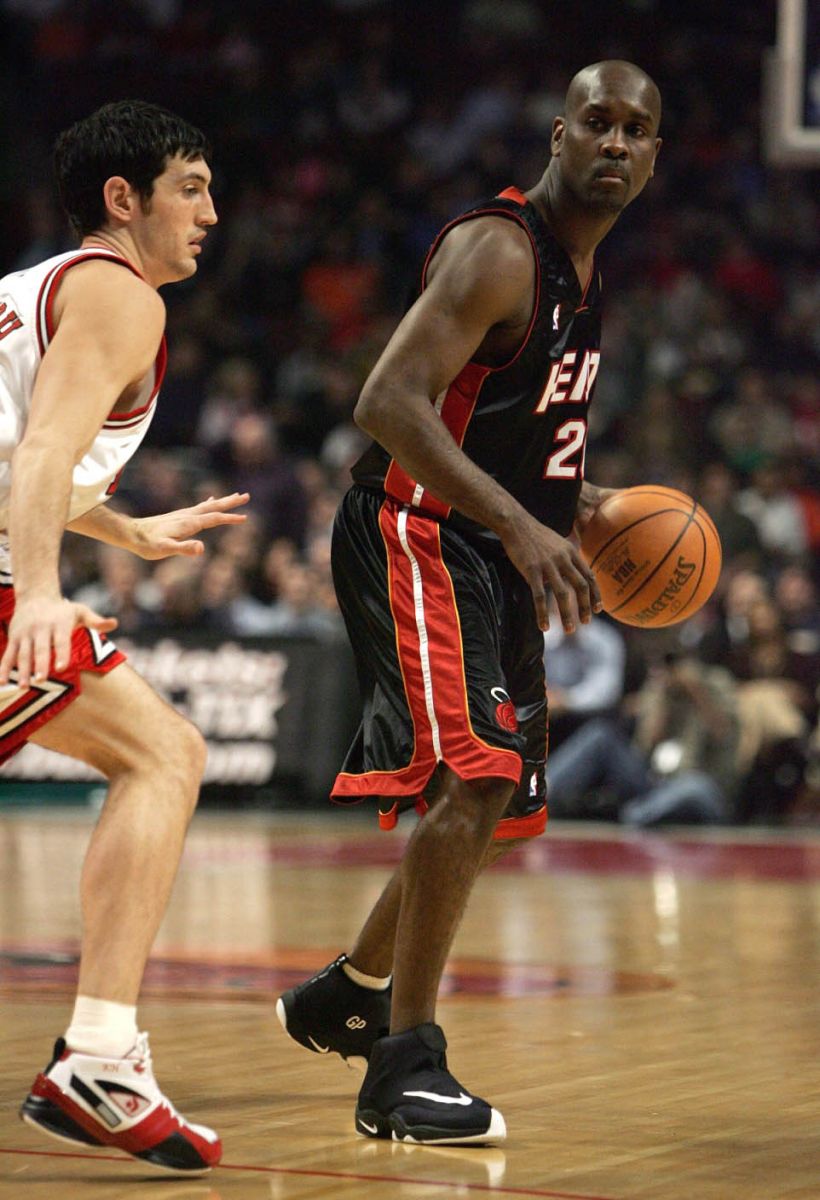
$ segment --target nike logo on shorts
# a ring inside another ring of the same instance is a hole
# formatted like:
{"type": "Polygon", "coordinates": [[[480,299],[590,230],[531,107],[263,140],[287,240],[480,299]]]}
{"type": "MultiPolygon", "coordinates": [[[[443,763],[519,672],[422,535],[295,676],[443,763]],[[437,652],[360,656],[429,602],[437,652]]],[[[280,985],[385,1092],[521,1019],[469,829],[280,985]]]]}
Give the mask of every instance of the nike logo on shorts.
{"type": "Polygon", "coordinates": [[[407,1097],[417,1097],[441,1103],[468,1106],[472,1104],[473,1099],[462,1092],[458,1097],[445,1096],[434,1093],[423,1091],[406,1091],[402,1094],[407,1097]]]}
{"type": "Polygon", "coordinates": [[[329,1051],[329,1046],[323,1047],[316,1042],[312,1037],[313,1036],[308,1035],[308,1039],[314,1049],[318,1052],[322,1054],[327,1054],[329,1051]]]}

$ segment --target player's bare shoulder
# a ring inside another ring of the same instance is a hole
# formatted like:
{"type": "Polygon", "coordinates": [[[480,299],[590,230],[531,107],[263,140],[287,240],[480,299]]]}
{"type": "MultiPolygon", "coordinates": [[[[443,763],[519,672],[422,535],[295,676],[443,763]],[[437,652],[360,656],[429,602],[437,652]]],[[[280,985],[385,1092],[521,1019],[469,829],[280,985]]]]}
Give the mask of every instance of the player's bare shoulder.
{"type": "Polygon", "coordinates": [[[494,279],[497,284],[508,280],[512,285],[524,287],[532,282],[535,274],[535,262],[530,238],[519,224],[501,216],[487,215],[461,222],[446,234],[429,265],[427,275],[428,283],[443,270],[452,269],[456,264],[462,273],[479,278],[494,279]]]}
{"type": "Polygon", "coordinates": [[[165,304],[157,291],[138,274],[119,261],[96,258],[75,265],[62,281],[56,298],[54,316],[58,327],[66,318],[90,324],[100,332],[122,330],[137,340],[156,345],[162,335],[166,315],[165,304]]]}
{"type": "Polygon", "coordinates": [[[492,306],[495,310],[495,321],[502,324],[515,324],[530,311],[535,280],[536,264],[529,236],[517,223],[502,217],[489,215],[475,218],[456,225],[443,239],[428,267],[427,286],[446,290],[457,300],[472,302],[479,297],[492,297],[492,306]]]}

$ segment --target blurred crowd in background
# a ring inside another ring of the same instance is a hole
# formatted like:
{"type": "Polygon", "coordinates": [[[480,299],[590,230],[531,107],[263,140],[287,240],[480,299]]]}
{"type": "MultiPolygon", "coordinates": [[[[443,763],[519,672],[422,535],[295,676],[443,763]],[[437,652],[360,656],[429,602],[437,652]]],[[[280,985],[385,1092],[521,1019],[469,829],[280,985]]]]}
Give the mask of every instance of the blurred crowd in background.
{"type": "Polygon", "coordinates": [[[723,577],[710,605],[672,633],[634,631],[601,618],[573,640],[550,634],[548,656],[555,814],[616,817],[641,824],[669,818],[732,821],[820,821],[818,742],[820,483],[820,172],[768,167],[760,151],[762,55],[775,39],[774,0],[748,5],[607,0],[593,6],[519,0],[393,4],[374,0],[218,4],[209,0],[5,0],[0,9],[0,252],[4,271],[24,267],[72,245],[54,198],[49,155],[55,132],[110,99],[137,96],[170,106],[206,130],[213,142],[218,229],[210,234],[196,280],[167,290],[169,366],[153,431],[121,483],[115,503],[140,516],[236,490],[251,492],[249,522],[211,537],[207,556],[150,565],[69,534],[64,557],[65,589],[118,618],[127,635],[196,626],[222,634],[343,636],[329,572],[329,536],[333,514],[364,441],[350,418],[360,388],[403,308],[429,243],[446,219],[511,184],[529,188],[547,165],[551,124],[572,74],[588,62],[611,56],[635,60],[655,77],[663,96],[662,150],[656,176],[609,236],[598,257],[604,280],[605,327],[587,462],[587,477],[607,487],[655,481],[698,496],[717,524],[725,548],[723,577]],[[610,753],[599,778],[578,783],[578,762],[593,763],[596,736],[630,756],[619,776],[610,753]]]}

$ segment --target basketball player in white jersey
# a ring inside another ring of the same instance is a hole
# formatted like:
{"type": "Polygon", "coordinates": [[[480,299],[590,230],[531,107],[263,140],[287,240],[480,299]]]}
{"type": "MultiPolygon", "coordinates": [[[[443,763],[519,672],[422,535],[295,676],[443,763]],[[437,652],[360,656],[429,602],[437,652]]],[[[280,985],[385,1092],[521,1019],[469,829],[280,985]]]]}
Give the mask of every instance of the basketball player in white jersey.
{"type": "Polygon", "coordinates": [[[249,497],[236,494],[158,517],[135,519],[110,511],[105,503],[150,424],[165,365],[165,309],[157,288],[194,275],[203,238],[217,219],[209,189],[208,147],[202,134],[172,114],[141,101],[109,104],[59,136],[54,158],[62,201],[81,240],[80,249],[0,279],[0,762],[30,741],[89,763],[108,777],[109,794],[89,846],[81,878],[82,944],[78,995],[68,1029],[20,1110],[23,1120],[68,1143],[119,1148],[154,1166],[178,1173],[199,1174],[219,1162],[221,1146],[216,1132],[188,1122],[161,1093],[153,1075],[146,1034],[137,1032],[136,1003],[147,956],[164,912],[198,793],[205,757],[203,738],[135,673],[106,635],[117,623],[61,596],[58,566],[62,533],[66,527],[152,559],[204,551],[196,535],[204,529],[245,519],[232,511],[249,497]]]}

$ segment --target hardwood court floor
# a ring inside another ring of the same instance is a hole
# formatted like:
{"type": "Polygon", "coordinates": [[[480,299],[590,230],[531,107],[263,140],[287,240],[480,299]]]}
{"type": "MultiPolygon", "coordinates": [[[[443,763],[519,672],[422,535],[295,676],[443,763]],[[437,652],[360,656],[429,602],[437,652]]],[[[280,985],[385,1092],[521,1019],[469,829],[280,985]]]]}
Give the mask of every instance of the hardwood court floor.
{"type": "Polygon", "coordinates": [[[56,810],[50,813],[0,815],[0,1199],[5,1200],[270,1200],[548,1197],[578,1200],[816,1200],[820,1197],[820,834],[623,834],[609,827],[554,826],[548,835],[482,877],[456,945],[439,1010],[455,1073],[504,1111],[510,1135],[503,1149],[412,1148],[355,1138],[352,1120],[358,1077],[339,1062],[308,1054],[283,1037],[270,999],[345,947],[401,851],[402,835],[381,833],[353,814],[307,819],[201,815],[194,823],[172,902],[146,979],[140,1025],[150,1030],[159,1080],[181,1110],[220,1129],[226,1162],[204,1180],[168,1181],[115,1154],[85,1153],[41,1137],[17,1120],[16,1109],[67,1020],[73,985],[77,920],[76,880],[91,818],[56,810]]]}

